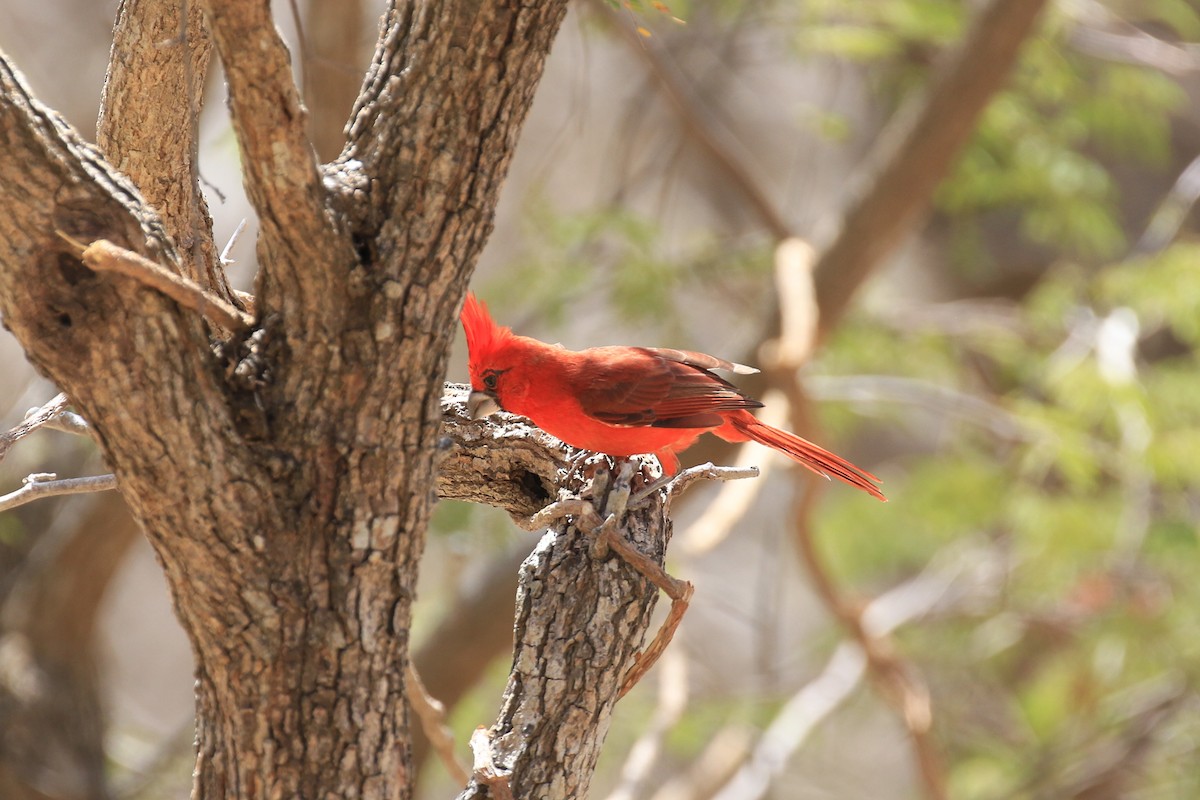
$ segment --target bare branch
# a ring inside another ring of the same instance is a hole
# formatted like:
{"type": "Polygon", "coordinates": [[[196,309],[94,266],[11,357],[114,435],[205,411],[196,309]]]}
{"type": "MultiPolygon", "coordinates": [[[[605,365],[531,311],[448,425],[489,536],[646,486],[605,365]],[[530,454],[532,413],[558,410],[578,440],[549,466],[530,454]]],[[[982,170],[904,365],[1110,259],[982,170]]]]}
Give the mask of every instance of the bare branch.
{"type": "Polygon", "coordinates": [[[226,74],[233,125],[238,141],[247,195],[258,213],[262,259],[257,295],[260,302],[277,303],[298,334],[308,327],[323,328],[333,324],[346,300],[345,276],[355,257],[347,233],[336,226],[327,208],[327,193],[307,131],[307,116],[293,78],[289,53],[274,24],[269,3],[246,3],[233,0],[196,0],[202,4],[226,74]],[[287,291],[277,291],[276,286],[287,286],[287,291]]]}
{"type": "Polygon", "coordinates": [[[84,418],[73,412],[65,410],[47,421],[44,427],[61,432],[91,437],[94,431],[84,418]]]}
{"type": "Polygon", "coordinates": [[[758,477],[760,473],[759,467],[749,466],[718,466],[710,462],[686,469],[672,476],[664,476],[632,495],[629,502],[635,506],[653,493],[666,488],[670,497],[676,497],[692,484],[700,480],[729,481],[758,477]]]}
{"type": "Polygon", "coordinates": [[[90,493],[117,489],[117,482],[114,474],[57,480],[55,473],[35,473],[24,477],[22,488],[0,497],[0,513],[45,497],[90,493]]]}
{"type": "Polygon", "coordinates": [[[250,329],[254,318],[229,303],[207,292],[201,287],[190,280],[167,270],[156,263],[137,254],[119,247],[106,240],[99,240],[85,246],[60,231],[59,236],[81,249],[81,257],[85,265],[98,272],[111,272],[129,277],[164,294],[184,306],[193,310],[230,332],[238,333],[250,329]]]}
{"type": "Polygon", "coordinates": [[[0,461],[6,456],[7,452],[17,441],[35,431],[39,428],[49,426],[52,421],[64,411],[69,403],[65,393],[60,393],[39,408],[30,409],[21,423],[10,430],[0,435],[0,461]]]}

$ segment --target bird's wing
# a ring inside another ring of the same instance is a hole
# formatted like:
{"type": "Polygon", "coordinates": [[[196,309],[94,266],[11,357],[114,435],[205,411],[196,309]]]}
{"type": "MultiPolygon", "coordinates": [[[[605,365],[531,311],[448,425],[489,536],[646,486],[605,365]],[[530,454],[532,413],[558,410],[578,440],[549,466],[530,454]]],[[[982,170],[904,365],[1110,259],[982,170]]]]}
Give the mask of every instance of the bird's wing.
{"type": "Polygon", "coordinates": [[[584,413],[612,425],[688,428],[719,427],[724,421],[719,412],[761,407],[761,403],[746,396],[734,386],[711,372],[713,368],[731,369],[734,365],[706,355],[682,351],[623,347],[619,348],[596,348],[584,352],[586,365],[578,373],[581,379],[577,395],[584,413]]]}
{"type": "Polygon", "coordinates": [[[722,359],[702,353],[665,348],[636,348],[661,358],[681,363],[707,371],[718,369],[745,375],[759,373],[758,369],[722,359]]]}

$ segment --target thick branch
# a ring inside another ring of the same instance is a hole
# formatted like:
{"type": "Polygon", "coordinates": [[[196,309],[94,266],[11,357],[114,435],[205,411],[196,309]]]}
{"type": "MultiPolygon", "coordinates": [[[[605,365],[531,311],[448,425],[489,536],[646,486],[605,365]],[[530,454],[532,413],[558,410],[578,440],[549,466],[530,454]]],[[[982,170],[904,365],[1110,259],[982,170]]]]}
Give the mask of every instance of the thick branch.
{"type": "MultiPolygon", "coordinates": [[[[498,188],[505,175],[550,46],[566,12],[566,0],[531,3],[503,0],[469,3],[442,1],[421,3],[392,3],[383,24],[387,34],[380,40],[348,128],[350,139],[339,163],[351,182],[392,187],[391,191],[369,193],[371,225],[380,232],[379,249],[409,253],[408,266],[419,268],[413,278],[445,273],[467,276],[478,253],[474,247],[466,259],[446,259],[455,241],[482,241],[477,231],[490,231],[498,188]],[[455,220],[453,227],[444,225],[447,214],[455,220]]],[[[450,323],[457,308],[457,297],[440,309],[431,324],[450,323]]]]}
{"type": "Polygon", "coordinates": [[[486,504],[503,509],[518,520],[527,519],[557,498],[557,493],[575,450],[518,418],[506,414],[507,424],[496,425],[484,420],[472,422],[464,407],[470,387],[460,384],[447,384],[442,403],[443,413],[442,428],[449,450],[440,467],[438,477],[439,498],[486,504]]]}
{"type": "Polygon", "coordinates": [[[214,389],[207,330],[202,321],[167,298],[124,279],[98,276],[83,266],[76,248],[57,234],[88,242],[102,238],[178,272],[173,249],[158,220],[134,188],[56,115],[33,100],[14,69],[0,57],[0,206],[6,210],[0,217],[0,308],[8,328],[18,337],[34,364],[51,377],[96,425],[102,442],[137,441],[157,427],[176,428],[181,421],[157,412],[174,404],[160,393],[163,371],[189,375],[189,388],[200,395],[214,389]],[[110,415],[97,407],[98,397],[122,406],[110,415]]]}
{"type": "Polygon", "coordinates": [[[1046,0],[991,0],[978,15],[962,45],[940,69],[927,93],[912,99],[900,109],[878,137],[878,142],[851,188],[850,199],[833,242],[823,252],[815,270],[821,338],[835,328],[861,283],[893,252],[927,215],[934,193],[975,130],[977,120],[991,98],[1002,88],[1046,0]]]}
{"type": "Polygon", "coordinates": [[[110,162],[138,185],[148,202],[155,207],[183,256],[180,265],[181,274],[228,302],[234,297],[216,257],[208,209],[199,186],[198,145],[198,124],[211,52],[211,42],[198,5],[178,0],[123,0],[118,11],[97,132],[97,143],[110,162]]]}
{"type": "MultiPolygon", "coordinates": [[[[518,589],[513,668],[498,719],[487,734],[488,742],[476,743],[476,757],[490,746],[490,775],[477,775],[460,799],[489,797],[488,785],[505,778],[515,797],[554,800],[585,797],[622,683],[636,661],[636,651],[646,634],[658,589],[616,552],[597,558],[593,534],[561,519],[545,536],[522,566],[518,589]]],[[[660,567],[671,531],[662,492],[623,514],[619,535],[660,567]]]]}
{"type": "Polygon", "coordinates": [[[297,333],[307,329],[337,331],[345,308],[348,272],[355,259],[349,238],[328,212],[327,197],[313,148],[308,138],[306,115],[292,75],[289,52],[273,22],[269,3],[228,0],[201,0],[226,74],[234,130],[238,140],[246,192],[258,214],[260,226],[260,275],[257,295],[260,316],[279,310],[297,333]]]}

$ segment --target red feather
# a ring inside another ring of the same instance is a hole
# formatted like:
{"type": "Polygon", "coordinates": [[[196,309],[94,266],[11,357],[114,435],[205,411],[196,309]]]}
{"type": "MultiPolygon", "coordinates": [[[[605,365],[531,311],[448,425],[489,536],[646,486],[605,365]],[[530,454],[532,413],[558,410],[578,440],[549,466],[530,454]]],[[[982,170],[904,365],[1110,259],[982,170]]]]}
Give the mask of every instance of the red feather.
{"type": "Polygon", "coordinates": [[[704,354],[676,350],[634,347],[599,347],[576,352],[519,335],[493,322],[485,305],[469,294],[461,314],[469,351],[469,368],[473,390],[491,395],[503,409],[527,417],[543,430],[578,448],[619,456],[655,453],[669,474],[679,471],[678,453],[691,446],[702,433],[711,432],[731,442],[753,440],[776,450],[820,474],[843,481],[882,500],[887,500],[877,486],[879,479],[838,456],[798,436],[761,423],[748,410],[762,405],[713,372],[713,368],[745,373],[750,369],[704,354]]]}

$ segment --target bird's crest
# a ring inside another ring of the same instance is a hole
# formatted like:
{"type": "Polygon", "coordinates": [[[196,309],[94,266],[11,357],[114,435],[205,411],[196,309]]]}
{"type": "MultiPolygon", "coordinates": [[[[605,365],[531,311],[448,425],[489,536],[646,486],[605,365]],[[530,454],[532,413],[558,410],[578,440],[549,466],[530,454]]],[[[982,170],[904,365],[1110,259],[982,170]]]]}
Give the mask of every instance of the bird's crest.
{"type": "Polygon", "coordinates": [[[499,326],[493,321],[485,304],[477,299],[474,293],[469,292],[462,310],[461,319],[466,337],[470,362],[475,365],[485,360],[513,336],[511,328],[499,326]]]}

